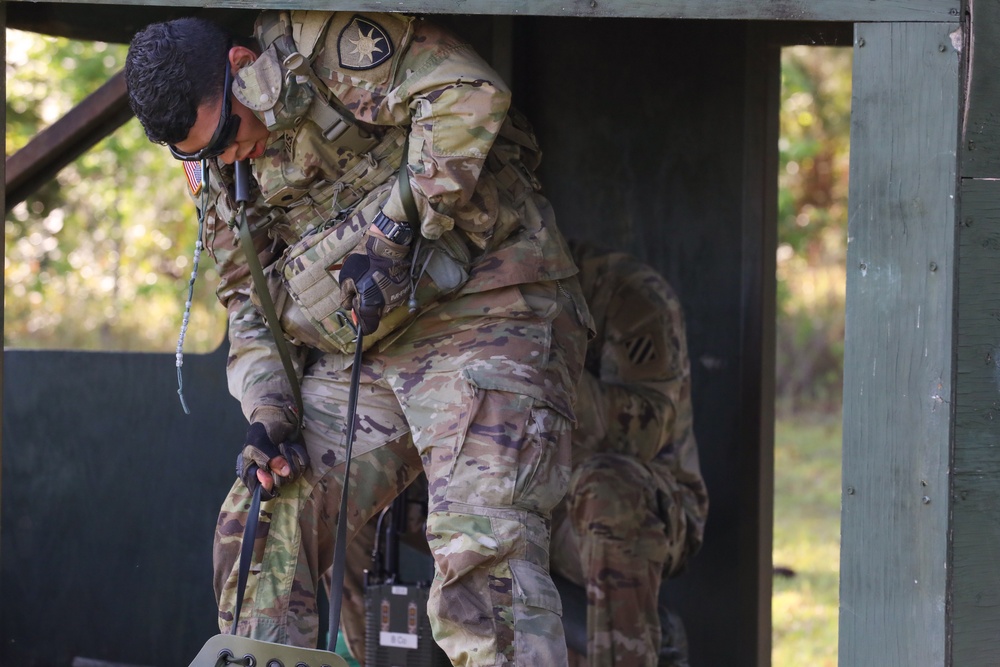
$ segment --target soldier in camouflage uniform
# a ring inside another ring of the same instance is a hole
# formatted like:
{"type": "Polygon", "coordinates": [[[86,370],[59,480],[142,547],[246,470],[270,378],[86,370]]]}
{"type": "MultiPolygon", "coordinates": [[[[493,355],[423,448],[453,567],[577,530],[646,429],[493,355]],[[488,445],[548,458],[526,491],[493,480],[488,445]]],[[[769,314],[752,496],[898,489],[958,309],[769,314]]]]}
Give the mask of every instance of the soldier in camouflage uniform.
{"type": "Polygon", "coordinates": [[[572,412],[590,321],[569,252],[533,175],[540,155],[529,127],[511,107],[506,85],[466,44],[427,21],[400,15],[297,11],[261,13],[252,41],[236,41],[209,22],[190,18],[147,27],[132,40],[125,69],[131,104],[151,140],[168,145],[180,160],[206,160],[210,187],[198,199],[205,223],[204,243],[223,276],[217,293],[229,316],[228,382],[250,424],[237,479],[219,515],[215,549],[215,580],[221,627],[264,640],[313,648],[318,640],[317,589],[320,575],[331,566],[342,485],[355,320],[365,335],[347,517],[351,537],[423,470],[430,481],[427,535],[436,568],[429,604],[435,638],[456,665],[558,665],[567,663],[559,597],[548,573],[549,514],[567,488],[572,412]],[[255,288],[234,232],[233,162],[246,159],[252,164],[251,200],[246,209],[255,252],[265,269],[267,288],[255,288]],[[259,538],[241,617],[233,620],[238,555],[251,489],[260,484],[266,493],[259,538]],[[261,312],[266,290],[275,306],[304,398],[304,426],[297,437],[292,387],[261,312]]]}
{"type": "MultiPolygon", "coordinates": [[[[657,665],[661,657],[672,667],[686,665],[686,646],[669,645],[679,637],[662,638],[658,595],[662,578],[678,575],[701,544],[709,503],[692,426],[690,372],[682,307],[673,289],[657,271],[628,254],[605,250],[587,243],[571,242],[583,293],[595,321],[597,334],[589,343],[576,408],[578,423],[572,434],[572,470],[568,494],[554,511],[551,569],[587,590],[587,660],[590,667],[657,665]]],[[[371,524],[351,552],[343,626],[352,654],[364,665],[365,625],[361,570],[369,565],[375,530],[371,524]]]]}
{"type": "Polygon", "coordinates": [[[587,660],[591,667],[620,665],[656,667],[661,653],[661,621],[657,601],[662,577],[676,576],[701,545],[709,503],[692,426],[690,373],[682,308],[674,291],[659,273],[626,253],[604,251],[583,243],[573,243],[573,253],[580,270],[580,282],[596,324],[597,336],[589,342],[576,408],[578,423],[573,435],[572,472],[568,493],[553,514],[552,570],[587,589],[587,660]]]}

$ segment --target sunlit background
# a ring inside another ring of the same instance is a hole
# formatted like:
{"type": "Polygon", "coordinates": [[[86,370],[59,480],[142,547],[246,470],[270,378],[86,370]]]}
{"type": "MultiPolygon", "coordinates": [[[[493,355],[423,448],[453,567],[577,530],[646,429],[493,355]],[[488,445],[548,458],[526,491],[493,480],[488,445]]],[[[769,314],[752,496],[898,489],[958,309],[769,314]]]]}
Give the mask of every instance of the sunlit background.
{"type": "MultiPolygon", "coordinates": [[[[176,347],[197,234],[196,216],[182,170],[165,149],[151,148],[137,120],[133,119],[60,172],[55,179],[5,217],[4,347],[24,348],[150,351],[171,351],[176,347]]],[[[126,46],[77,41],[6,30],[6,155],[12,154],[123,68],[126,46]]],[[[223,339],[225,325],[224,314],[212,295],[218,279],[209,262],[203,259],[185,348],[193,352],[214,350],[223,339]]]]}
{"type": "Polygon", "coordinates": [[[782,50],[782,99],[780,125],[779,208],[777,262],[777,334],[774,547],[775,576],[772,603],[772,656],[775,667],[833,667],[837,665],[840,536],[841,426],[846,279],[848,167],[851,89],[851,49],[831,47],[793,47],[782,50]]]}

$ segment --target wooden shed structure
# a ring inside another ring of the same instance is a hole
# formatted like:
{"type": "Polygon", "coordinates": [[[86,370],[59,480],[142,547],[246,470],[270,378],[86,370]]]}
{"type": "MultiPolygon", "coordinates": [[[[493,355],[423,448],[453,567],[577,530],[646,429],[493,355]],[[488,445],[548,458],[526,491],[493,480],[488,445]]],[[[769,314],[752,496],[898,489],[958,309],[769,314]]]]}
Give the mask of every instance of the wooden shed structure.
{"type": "MultiPolygon", "coordinates": [[[[694,376],[695,426],[712,503],[705,548],[670,593],[687,624],[694,667],[745,667],[770,665],[774,316],[779,48],[792,44],[837,44],[854,49],[843,460],[840,664],[851,667],[984,667],[1000,660],[1000,1],[990,0],[206,0],[105,2],[5,2],[0,7],[6,27],[121,43],[150,21],[197,12],[240,24],[267,7],[435,13],[469,37],[512,83],[516,102],[533,120],[546,153],[542,177],[565,233],[629,249],[663,270],[685,303],[694,376]]],[[[215,628],[210,579],[210,545],[216,510],[230,478],[231,444],[243,436],[242,416],[224,387],[224,350],[188,360],[190,418],[177,408],[171,355],[6,351],[4,357],[2,517],[0,541],[0,665],[64,665],[85,659],[137,665],[185,665],[215,628]],[[197,455],[203,464],[192,470],[176,466],[179,456],[197,455]]],[[[57,157],[14,173],[7,157],[6,192],[59,166],[57,157]]],[[[112,88],[106,118],[123,112],[112,88]]]]}

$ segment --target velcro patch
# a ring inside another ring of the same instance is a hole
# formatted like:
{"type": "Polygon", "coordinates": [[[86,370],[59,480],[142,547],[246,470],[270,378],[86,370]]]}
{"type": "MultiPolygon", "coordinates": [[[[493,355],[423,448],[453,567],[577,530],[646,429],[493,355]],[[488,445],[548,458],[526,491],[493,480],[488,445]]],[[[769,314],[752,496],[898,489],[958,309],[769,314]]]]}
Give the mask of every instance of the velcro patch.
{"type": "Polygon", "coordinates": [[[373,69],[391,58],[394,52],[394,46],[386,30],[372,20],[355,14],[340,33],[338,40],[338,52],[340,68],[351,70],[364,70],[373,69]]]}
{"type": "Polygon", "coordinates": [[[203,170],[202,161],[182,161],[183,166],[190,190],[193,196],[197,196],[201,191],[204,185],[203,170]]]}

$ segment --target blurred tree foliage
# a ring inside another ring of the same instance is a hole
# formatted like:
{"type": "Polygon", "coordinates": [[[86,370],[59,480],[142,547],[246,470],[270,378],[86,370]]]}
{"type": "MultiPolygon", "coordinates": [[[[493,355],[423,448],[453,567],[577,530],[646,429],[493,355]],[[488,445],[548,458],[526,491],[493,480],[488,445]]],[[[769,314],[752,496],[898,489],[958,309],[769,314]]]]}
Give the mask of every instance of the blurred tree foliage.
{"type": "MultiPolygon", "coordinates": [[[[187,297],[198,224],[183,170],[166,149],[150,144],[134,118],[58,174],[57,178],[10,212],[5,219],[4,347],[174,351],[187,297]]],[[[6,155],[12,155],[123,67],[127,47],[96,42],[80,42],[10,30],[6,34],[6,155]]],[[[213,294],[218,278],[208,261],[202,260],[185,351],[215,350],[224,337],[225,317],[213,294]]]]}
{"type": "Polygon", "coordinates": [[[852,55],[850,48],[798,46],[782,50],[782,96],[780,117],[779,206],[777,266],[778,295],[777,348],[776,378],[779,408],[790,410],[825,408],[838,410],[841,402],[846,274],[848,174],[852,55]]]}

